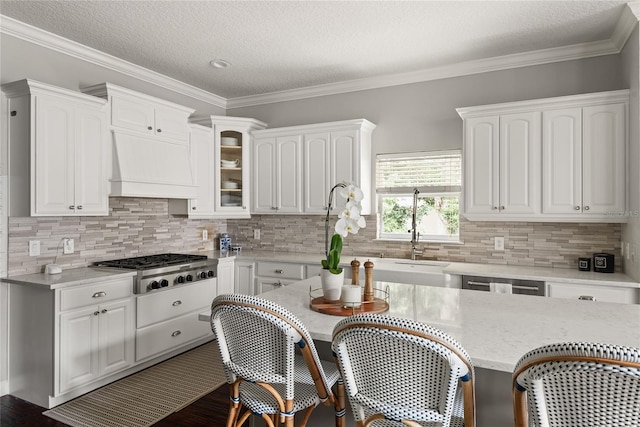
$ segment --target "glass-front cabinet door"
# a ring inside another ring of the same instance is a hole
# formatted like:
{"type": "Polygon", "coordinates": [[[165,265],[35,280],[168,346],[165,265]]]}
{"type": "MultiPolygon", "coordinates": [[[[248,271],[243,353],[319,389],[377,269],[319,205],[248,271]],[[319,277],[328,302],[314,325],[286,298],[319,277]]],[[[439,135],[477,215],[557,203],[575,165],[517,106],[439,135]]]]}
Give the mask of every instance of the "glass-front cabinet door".
{"type": "Polygon", "coordinates": [[[259,129],[264,129],[266,124],[254,119],[247,118],[220,116],[211,116],[211,121],[215,136],[215,146],[218,157],[215,166],[216,174],[215,195],[216,213],[225,218],[248,218],[250,214],[250,151],[251,131],[259,129]]]}

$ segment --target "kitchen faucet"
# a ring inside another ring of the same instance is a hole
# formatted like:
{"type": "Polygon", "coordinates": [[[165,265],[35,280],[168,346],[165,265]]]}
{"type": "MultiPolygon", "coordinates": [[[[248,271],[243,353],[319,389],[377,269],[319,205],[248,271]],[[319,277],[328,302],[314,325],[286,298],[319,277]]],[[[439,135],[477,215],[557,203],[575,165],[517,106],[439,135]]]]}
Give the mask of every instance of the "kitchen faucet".
{"type": "Polygon", "coordinates": [[[411,260],[416,260],[417,256],[422,255],[424,250],[417,249],[416,245],[419,243],[420,234],[417,230],[417,223],[416,219],[417,215],[417,206],[419,190],[416,188],[414,188],[413,195],[412,221],[411,229],[408,231],[412,233],[411,244],[412,244],[411,253],[411,260]]]}

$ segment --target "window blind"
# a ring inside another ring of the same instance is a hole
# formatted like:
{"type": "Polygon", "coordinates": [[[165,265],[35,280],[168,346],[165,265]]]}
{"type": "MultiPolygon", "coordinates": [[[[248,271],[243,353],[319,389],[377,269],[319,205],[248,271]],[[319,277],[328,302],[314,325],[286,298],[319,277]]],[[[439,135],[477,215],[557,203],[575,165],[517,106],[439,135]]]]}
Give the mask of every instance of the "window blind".
{"type": "Polygon", "coordinates": [[[410,194],[415,187],[422,193],[459,193],[461,189],[461,150],[450,150],[448,151],[411,153],[397,154],[378,154],[376,160],[376,190],[378,194],[410,194]]]}

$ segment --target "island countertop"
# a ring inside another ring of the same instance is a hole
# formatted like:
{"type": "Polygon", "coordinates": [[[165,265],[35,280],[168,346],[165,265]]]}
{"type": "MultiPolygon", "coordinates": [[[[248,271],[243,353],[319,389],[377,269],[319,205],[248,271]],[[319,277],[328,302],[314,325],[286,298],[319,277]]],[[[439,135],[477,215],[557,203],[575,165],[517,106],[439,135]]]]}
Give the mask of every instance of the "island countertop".
{"type": "MultiPolygon", "coordinates": [[[[519,358],[533,348],[551,343],[573,341],[588,341],[640,347],[640,304],[621,304],[560,299],[521,295],[512,295],[456,289],[385,282],[375,282],[375,288],[389,288],[389,309],[386,315],[408,318],[429,324],[446,332],[460,342],[470,355],[475,366],[499,371],[512,372],[519,358]]],[[[330,342],[334,325],[343,317],[318,313],[310,308],[310,289],[321,288],[320,277],[313,277],[258,295],[284,306],[294,314],[304,323],[315,340],[330,342]]],[[[202,313],[201,320],[207,320],[207,313],[202,313]]]]}

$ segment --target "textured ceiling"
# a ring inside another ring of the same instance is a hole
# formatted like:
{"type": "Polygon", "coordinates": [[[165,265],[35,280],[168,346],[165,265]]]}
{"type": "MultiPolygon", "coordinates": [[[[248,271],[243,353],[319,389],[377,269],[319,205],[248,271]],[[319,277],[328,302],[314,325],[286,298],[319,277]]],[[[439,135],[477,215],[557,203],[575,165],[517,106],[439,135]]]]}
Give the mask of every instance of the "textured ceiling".
{"type": "Polygon", "coordinates": [[[1,0],[0,14],[7,16],[88,46],[226,98],[233,98],[449,66],[462,62],[610,39],[622,12],[626,1],[274,1],[11,1],[1,0]],[[222,57],[233,65],[223,70],[211,68],[209,60],[222,57]]]}

